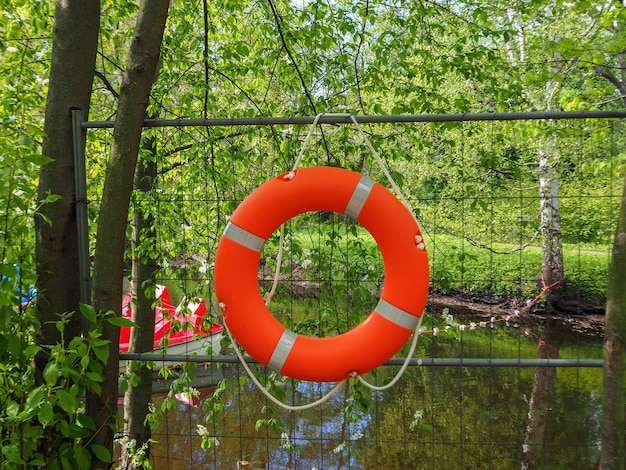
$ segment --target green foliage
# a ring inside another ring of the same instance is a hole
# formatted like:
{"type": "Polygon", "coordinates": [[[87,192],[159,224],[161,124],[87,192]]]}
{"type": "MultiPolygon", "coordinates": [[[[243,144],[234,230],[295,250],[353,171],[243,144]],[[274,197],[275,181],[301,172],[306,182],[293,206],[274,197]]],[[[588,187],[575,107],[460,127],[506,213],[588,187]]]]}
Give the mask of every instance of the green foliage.
{"type": "MultiPolygon", "coordinates": [[[[34,239],[32,216],[34,212],[37,189],[37,172],[39,167],[48,162],[48,158],[41,155],[40,145],[44,137],[42,131],[44,101],[47,88],[47,63],[50,51],[49,35],[51,31],[49,23],[50,7],[49,1],[35,5],[19,0],[8,0],[0,10],[0,35],[3,39],[0,43],[0,74],[4,91],[0,97],[0,182],[0,263],[17,263],[27,271],[32,267],[34,239]]],[[[48,200],[53,200],[55,195],[48,195],[48,200]]]]}
{"type": "MultiPolygon", "coordinates": [[[[112,461],[108,450],[89,443],[90,437],[95,430],[93,419],[86,414],[82,398],[87,387],[98,392],[103,376],[103,369],[109,354],[108,341],[101,339],[102,322],[110,319],[108,315],[98,315],[89,305],[81,305],[81,314],[91,323],[85,337],[67,338],[67,346],[60,344],[41,347],[34,344],[33,338],[36,322],[33,316],[34,306],[28,305],[19,312],[10,307],[5,307],[12,311],[12,321],[0,328],[0,388],[2,399],[2,413],[0,417],[0,436],[2,440],[2,456],[0,460],[0,468],[90,469],[92,456],[96,456],[102,461],[112,461]],[[40,380],[36,380],[33,359],[34,355],[44,355],[49,358],[40,380]]],[[[60,314],[55,325],[64,341],[65,326],[73,313],[60,314]]]]}

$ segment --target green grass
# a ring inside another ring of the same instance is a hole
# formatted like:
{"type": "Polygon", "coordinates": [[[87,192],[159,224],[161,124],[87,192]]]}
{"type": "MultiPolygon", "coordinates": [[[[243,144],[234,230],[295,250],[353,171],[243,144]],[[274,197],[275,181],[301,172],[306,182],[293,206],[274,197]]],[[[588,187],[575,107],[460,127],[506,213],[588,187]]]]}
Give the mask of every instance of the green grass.
{"type": "MultiPolygon", "coordinates": [[[[540,291],[541,279],[542,253],[540,247],[527,247],[516,251],[513,245],[502,243],[492,243],[488,248],[476,246],[460,238],[447,235],[438,234],[427,238],[427,246],[431,260],[431,275],[434,286],[438,286],[445,290],[459,290],[473,294],[485,294],[500,298],[513,297],[529,298],[540,291]]],[[[563,254],[567,293],[579,293],[582,298],[601,299],[606,296],[609,257],[608,253],[597,251],[585,251],[576,246],[564,245],[563,254]]]]}
{"type": "MultiPolygon", "coordinates": [[[[464,239],[445,234],[426,234],[425,238],[430,264],[431,287],[445,291],[461,291],[469,294],[518,299],[532,298],[541,291],[541,277],[542,253],[539,247],[531,246],[520,249],[508,243],[490,243],[488,247],[477,246],[464,239]]],[[[282,272],[286,274],[296,271],[310,279],[331,278],[335,280],[349,279],[375,281],[382,279],[383,273],[382,259],[374,240],[365,230],[354,224],[346,226],[335,223],[327,236],[318,234],[319,226],[312,228],[310,232],[300,229],[288,237],[285,246],[285,262],[282,272]]],[[[563,250],[566,292],[574,298],[582,298],[602,301],[606,296],[609,254],[600,250],[583,249],[579,246],[565,244],[563,250]]],[[[277,242],[274,238],[265,250],[263,255],[270,265],[275,261],[277,242]]]]}

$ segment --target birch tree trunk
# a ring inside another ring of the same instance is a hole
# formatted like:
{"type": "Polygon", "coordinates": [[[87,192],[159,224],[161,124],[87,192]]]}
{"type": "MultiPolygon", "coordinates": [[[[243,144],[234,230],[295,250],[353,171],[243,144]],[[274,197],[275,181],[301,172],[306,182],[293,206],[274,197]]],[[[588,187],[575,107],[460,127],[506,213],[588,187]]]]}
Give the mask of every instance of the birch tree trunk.
{"type": "Polygon", "coordinates": [[[552,286],[546,292],[546,309],[548,313],[554,311],[556,305],[561,299],[563,292],[564,269],[562,247],[562,238],[560,218],[559,195],[560,187],[555,140],[554,136],[550,135],[546,144],[540,152],[539,168],[540,198],[540,209],[542,244],[542,286],[552,286]]]}
{"type": "MultiPolygon", "coordinates": [[[[117,315],[121,315],[121,304],[124,248],[130,201],[142,130],[151,88],[156,72],[170,0],[142,0],[122,82],[104,186],[97,232],[95,255],[92,301],[96,311],[113,310],[117,315]]],[[[119,329],[105,322],[103,337],[110,341],[110,358],[105,370],[105,378],[100,396],[89,390],[87,397],[87,412],[95,421],[96,432],[92,443],[112,450],[117,406],[119,359],[119,329]]],[[[95,463],[94,468],[109,468],[106,462],[95,463]]]]}

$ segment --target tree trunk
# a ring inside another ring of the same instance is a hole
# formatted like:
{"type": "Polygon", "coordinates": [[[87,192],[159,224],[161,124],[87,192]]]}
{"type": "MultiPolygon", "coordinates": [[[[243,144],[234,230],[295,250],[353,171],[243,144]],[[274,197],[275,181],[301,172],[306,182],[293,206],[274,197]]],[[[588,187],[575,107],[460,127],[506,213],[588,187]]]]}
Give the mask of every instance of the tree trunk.
{"type": "MultiPolygon", "coordinates": [[[[536,367],[535,372],[532,392],[529,402],[529,407],[521,464],[522,470],[531,470],[539,468],[544,446],[545,432],[551,398],[557,371],[555,367],[536,367]]],[[[539,359],[557,359],[562,340],[562,327],[556,322],[550,320],[546,325],[538,344],[538,351],[537,355],[539,359]]]]}
{"type": "Polygon", "coordinates": [[[626,175],[625,177],[619,219],[613,246],[609,270],[609,276],[605,324],[604,356],[603,411],[601,430],[602,445],[600,466],[601,470],[613,470],[624,469],[626,460],[625,443],[626,408],[625,403],[626,320],[626,175]]]}
{"type": "Polygon", "coordinates": [[[562,239],[560,219],[559,196],[559,178],[556,160],[556,151],[554,137],[550,135],[544,148],[540,153],[539,169],[540,191],[540,208],[542,243],[542,286],[552,286],[546,293],[546,308],[548,312],[553,312],[556,306],[561,299],[563,294],[564,267],[562,249],[562,239]]]}
{"type": "MultiPolygon", "coordinates": [[[[143,198],[152,191],[157,174],[156,158],[156,140],[152,137],[144,139],[142,147],[146,152],[146,158],[140,158],[136,169],[135,180],[135,193],[138,199],[138,204],[133,214],[133,226],[132,243],[133,257],[132,261],[133,301],[132,306],[133,320],[138,326],[131,331],[129,352],[153,352],[155,312],[154,308],[155,296],[155,273],[158,267],[155,259],[156,247],[156,236],[153,213],[143,210],[144,204],[143,198]]],[[[152,368],[146,367],[145,363],[132,361],[129,365],[129,372],[136,376],[137,382],[131,380],[124,398],[124,416],[125,420],[124,435],[126,439],[135,443],[134,450],[150,445],[151,428],[145,421],[148,414],[152,395],[152,368]]],[[[132,470],[145,468],[142,464],[136,465],[132,462],[133,448],[123,447],[121,455],[121,469],[132,470]]]]}
{"type": "MultiPolygon", "coordinates": [[[[112,310],[120,316],[123,272],[123,258],[130,199],[142,130],[152,84],[155,76],[170,0],[142,0],[121,86],[116,118],[104,186],[97,232],[95,256],[92,300],[96,311],[112,310]]],[[[102,336],[111,342],[110,358],[105,370],[105,379],[100,396],[88,391],[87,402],[88,413],[95,421],[97,431],[92,442],[112,451],[118,390],[119,328],[106,323],[102,336]]],[[[94,468],[108,468],[108,463],[97,463],[94,468]]]]}
{"type": "MultiPolygon", "coordinates": [[[[625,175],[618,224],[614,240],[609,270],[605,322],[603,398],[603,415],[601,427],[601,446],[600,469],[605,470],[626,469],[626,401],[625,372],[626,350],[626,173],[625,175]]],[[[626,107],[626,52],[622,51],[616,55],[620,67],[613,72],[610,68],[599,66],[594,67],[595,71],[614,85],[621,95],[624,107],[626,107]]]]}
{"type": "MultiPolygon", "coordinates": [[[[50,194],[61,196],[57,201],[43,204],[35,218],[38,305],[40,324],[36,339],[39,345],[58,344],[61,340],[59,332],[52,322],[58,320],[57,313],[78,312],[80,300],[78,258],[78,242],[75,206],[73,150],[71,111],[76,108],[84,110],[87,117],[92,89],[100,23],[100,4],[98,0],[57,0],[55,12],[52,57],[45,114],[43,154],[54,161],[41,167],[38,190],[38,206],[50,194]]],[[[81,333],[81,315],[75,314],[65,329],[65,340],[69,341],[81,333]]],[[[35,358],[38,382],[48,359],[43,351],[35,358]]]]}

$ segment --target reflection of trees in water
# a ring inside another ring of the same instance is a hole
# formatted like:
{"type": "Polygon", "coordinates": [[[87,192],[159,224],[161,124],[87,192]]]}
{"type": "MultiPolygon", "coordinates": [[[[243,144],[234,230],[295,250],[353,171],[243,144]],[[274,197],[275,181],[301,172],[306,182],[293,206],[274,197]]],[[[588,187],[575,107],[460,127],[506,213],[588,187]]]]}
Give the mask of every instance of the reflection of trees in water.
{"type": "Polygon", "coordinates": [[[521,410],[524,405],[520,387],[520,378],[516,370],[456,367],[414,369],[399,388],[388,391],[377,404],[376,422],[373,427],[379,429],[375,447],[363,452],[364,467],[397,469],[416,468],[486,468],[497,462],[498,468],[515,468],[516,448],[520,440],[523,421],[521,410]]]}
{"type": "MultiPolygon", "coordinates": [[[[370,429],[377,431],[368,437],[372,445],[364,446],[361,462],[364,468],[404,469],[409,468],[480,468],[519,469],[521,464],[529,404],[535,378],[533,369],[448,367],[412,369],[401,385],[385,393],[376,403],[376,408],[372,410],[374,420],[370,429]]],[[[544,449],[538,468],[591,468],[597,459],[598,421],[600,402],[597,387],[601,377],[601,370],[585,370],[584,375],[596,374],[597,380],[583,380],[585,389],[577,388],[579,370],[572,369],[555,380],[552,396],[545,406],[544,449]]],[[[544,381],[537,386],[547,386],[544,381]]],[[[542,374],[544,368],[537,368],[542,374]]]]}
{"type": "MultiPolygon", "coordinates": [[[[525,470],[530,470],[538,467],[543,453],[546,429],[557,372],[556,368],[551,367],[535,368],[532,392],[529,401],[529,408],[527,416],[525,437],[523,446],[521,468],[525,470]]],[[[562,328],[557,323],[549,321],[546,325],[545,329],[539,340],[537,347],[537,358],[542,359],[558,359],[563,336],[562,328]]]]}
{"type": "MultiPolygon", "coordinates": [[[[236,468],[238,462],[247,461],[250,469],[272,468],[277,469],[345,468],[349,459],[354,469],[354,461],[347,449],[341,450],[354,432],[356,424],[348,416],[351,401],[344,390],[337,393],[327,404],[308,410],[290,413],[269,402],[248,380],[241,386],[239,378],[238,373],[229,379],[229,386],[222,398],[224,409],[218,414],[215,427],[206,424],[207,411],[201,408],[192,408],[178,403],[166,414],[162,423],[152,436],[159,442],[152,449],[155,469],[184,469],[188,470],[211,468],[227,469],[236,468]],[[201,440],[196,431],[197,424],[205,425],[219,444],[208,449],[201,449],[201,440]],[[266,423],[262,426],[256,425],[261,419],[266,423]]],[[[287,379],[283,387],[286,402],[302,404],[318,398],[329,390],[333,384],[296,383],[287,379]]]]}
{"type": "MultiPolygon", "coordinates": [[[[323,406],[304,411],[289,413],[269,404],[266,398],[249,383],[240,384],[238,367],[220,401],[225,407],[218,414],[215,428],[206,423],[207,410],[178,404],[168,414],[153,436],[159,443],[153,447],[155,469],[235,469],[238,461],[249,460],[253,469],[336,469],[349,467],[354,469],[459,468],[520,468],[527,416],[535,372],[533,368],[446,367],[411,368],[396,386],[385,392],[372,393],[369,411],[361,414],[354,400],[341,391],[323,406]],[[204,424],[220,445],[201,450],[201,440],[196,431],[197,424],[204,424]],[[257,420],[272,420],[273,424],[256,429],[257,420]]],[[[546,417],[544,447],[540,468],[591,468],[597,459],[598,424],[601,369],[559,369],[546,417]]],[[[287,402],[300,404],[309,402],[328,390],[332,384],[294,383],[287,379],[282,387],[287,402]]],[[[490,352],[466,341],[464,351],[475,357],[488,357],[490,352]]],[[[458,341],[445,346],[440,343],[438,357],[452,356],[458,341]]],[[[518,344],[499,338],[500,346],[514,348],[518,344]]],[[[381,374],[393,371],[384,368],[381,374]]],[[[491,350],[494,357],[502,356],[491,350]]]]}

